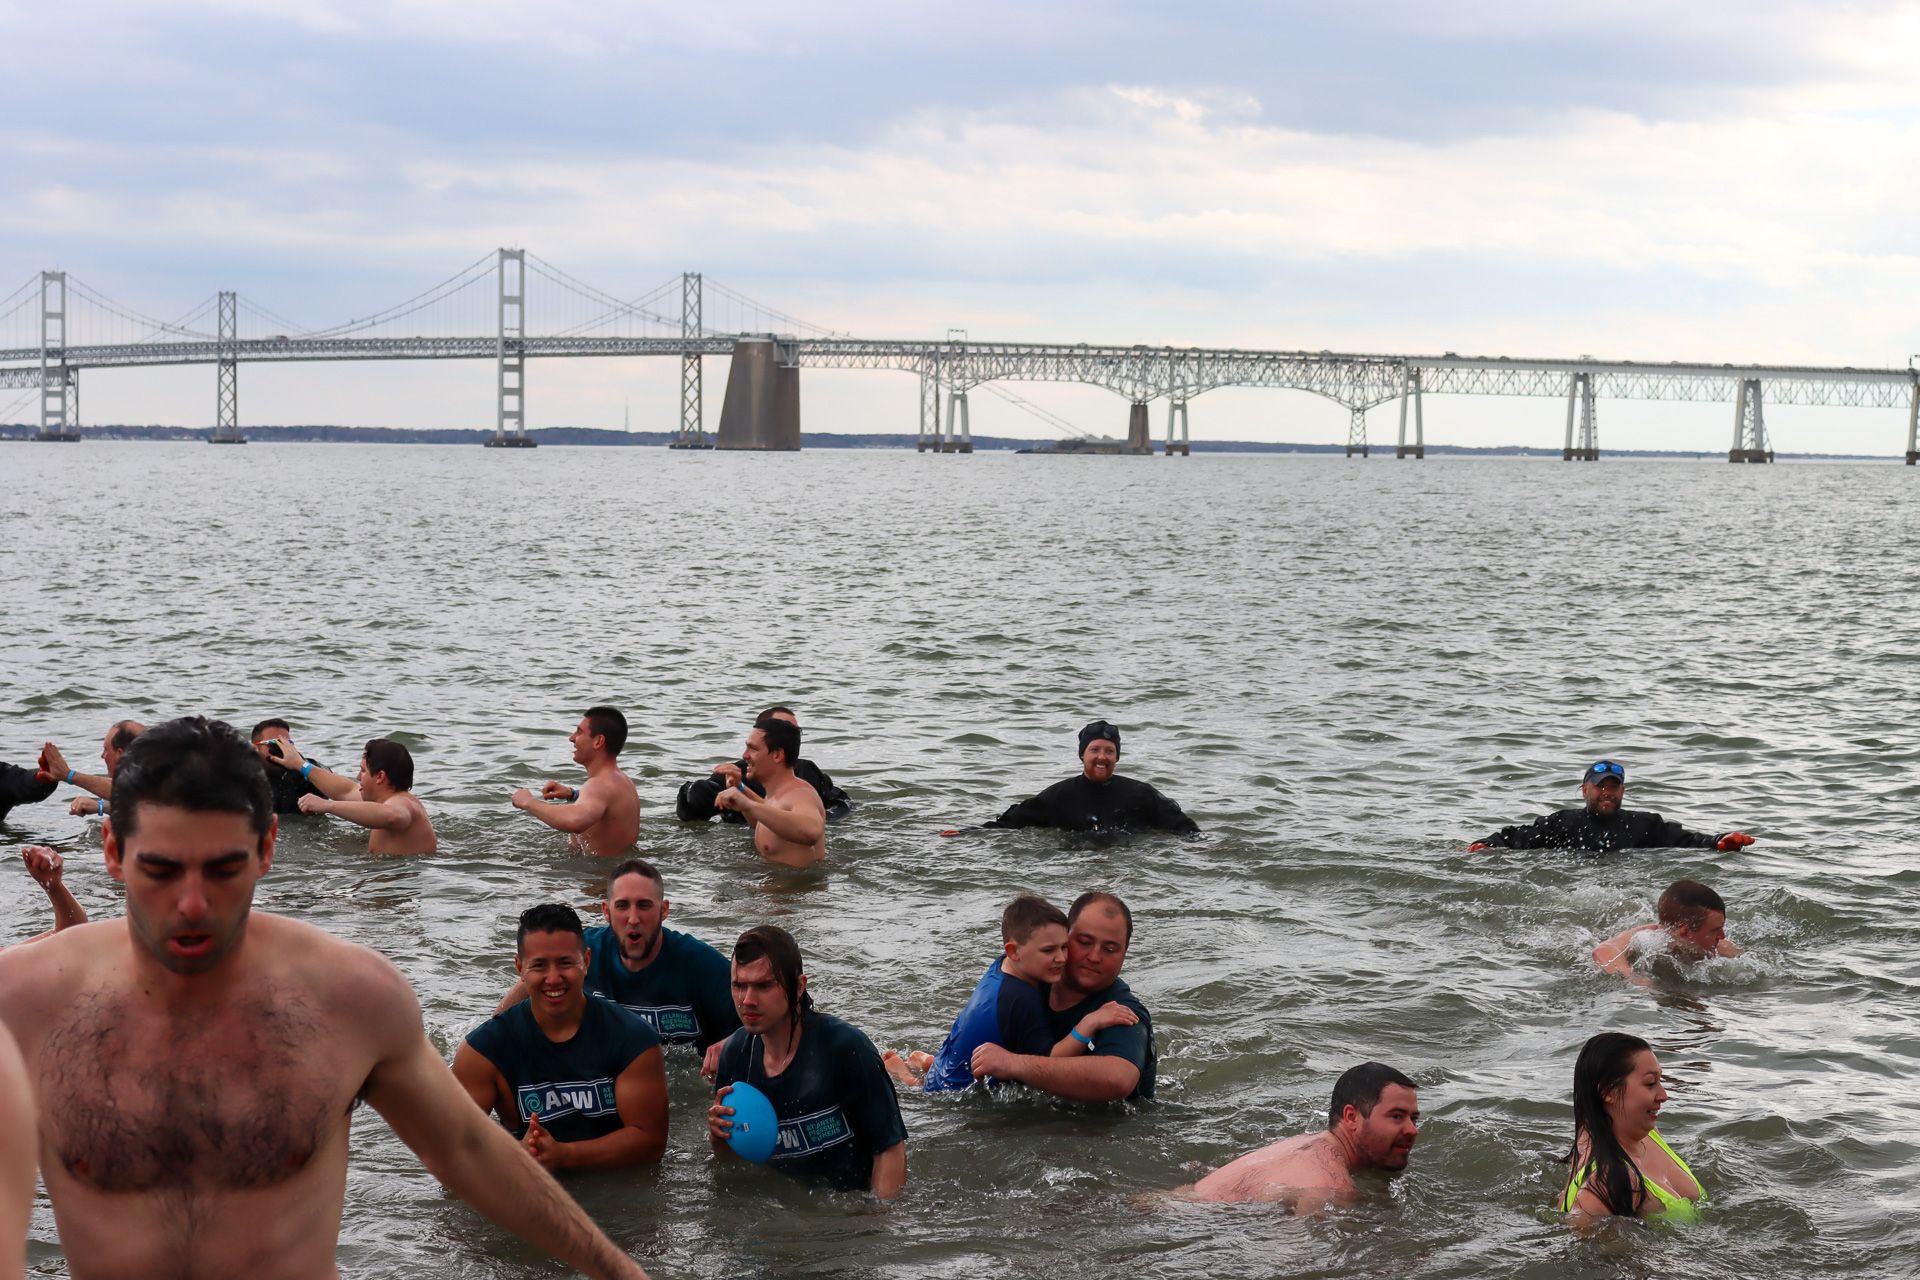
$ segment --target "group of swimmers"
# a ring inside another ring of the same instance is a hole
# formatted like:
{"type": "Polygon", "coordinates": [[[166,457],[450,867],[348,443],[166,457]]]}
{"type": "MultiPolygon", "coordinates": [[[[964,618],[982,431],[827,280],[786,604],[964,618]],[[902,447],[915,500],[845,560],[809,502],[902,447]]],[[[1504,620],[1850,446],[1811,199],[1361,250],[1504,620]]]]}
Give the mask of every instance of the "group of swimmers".
{"type": "MultiPolygon", "coordinates": [[[[53,849],[29,848],[26,867],[54,902],[55,929],[0,956],[0,1015],[39,1090],[30,1125],[0,1133],[0,1229],[25,1228],[14,1175],[36,1152],[70,1265],[87,1274],[286,1270],[333,1256],[351,1103],[368,1101],[446,1186],[502,1225],[592,1276],[642,1275],[549,1176],[553,1170],[655,1163],[666,1148],[666,1045],[690,1045],[714,1090],[706,1125],[715,1152],[732,1149],[735,1085],[751,1085],[771,1100],[779,1130],[770,1163],[809,1182],[891,1198],[906,1186],[906,1133],[895,1082],[935,1091],[1013,1082],[1078,1103],[1152,1098],[1156,1068],[1150,1013],[1119,976],[1134,932],[1131,910],[1112,892],[1083,893],[1066,911],[1026,894],[1004,909],[1001,946],[937,1052],[880,1053],[861,1031],[813,1007],[800,948],[785,930],[762,924],[738,936],[729,955],[665,925],[670,907],[659,869],[635,857],[613,866],[598,923],[589,929],[569,905],[537,904],[520,916],[515,986],[458,1048],[450,1072],[426,1039],[412,989],[386,959],[288,918],[250,909],[254,886],[274,860],[278,814],[329,813],[367,828],[372,852],[430,853],[436,843],[402,743],[369,741],[352,780],[303,756],[284,720],[261,721],[248,739],[220,723],[189,717],[155,727],[115,724],[102,746],[106,775],[81,775],[48,743],[33,770],[0,770],[0,807],[69,782],[103,815],[107,871],[125,885],[125,921],[84,924],[53,849]]],[[[1579,1217],[1676,1215],[1700,1200],[1701,1186],[1657,1133],[1661,1068],[1644,1042],[1608,1033],[1589,1040],[1575,1067],[1575,1133],[1560,1208],[1579,1217]]],[[[1363,1062],[1335,1083],[1327,1128],[1238,1158],[1179,1192],[1199,1200],[1281,1200],[1303,1210],[1355,1196],[1354,1172],[1405,1168],[1419,1130],[1417,1086],[1391,1066],[1363,1062]]],[[[682,789],[676,811],[686,820],[737,813],[768,860],[806,865],[823,857],[827,819],[852,803],[799,754],[800,727],[788,708],[757,716],[741,757],[682,789]]],[[[627,733],[617,709],[592,707],[570,735],[585,782],[514,791],[509,801],[597,852],[628,854],[638,836],[639,795],[615,762],[627,733]]],[[[1198,832],[1181,808],[1146,784],[1115,776],[1120,730],[1099,720],[1080,731],[1081,773],[984,825],[1198,832]]],[[[1743,847],[1742,832],[1706,836],[1621,808],[1625,769],[1599,760],[1582,777],[1586,808],[1499,832],[1474,847],[1743,847]]],[[[1660,897],[1659,919],[1601,943],[1594,962],[1642,982],[1631,958],[1657,946],[1684,956],[1738,953],[1725,938],[1725,904],[1706,885],[1681,880],[1660,897]]],[[[0,1088],[16,1065],[9,1037],[0,1034],[0,1088]]]]}

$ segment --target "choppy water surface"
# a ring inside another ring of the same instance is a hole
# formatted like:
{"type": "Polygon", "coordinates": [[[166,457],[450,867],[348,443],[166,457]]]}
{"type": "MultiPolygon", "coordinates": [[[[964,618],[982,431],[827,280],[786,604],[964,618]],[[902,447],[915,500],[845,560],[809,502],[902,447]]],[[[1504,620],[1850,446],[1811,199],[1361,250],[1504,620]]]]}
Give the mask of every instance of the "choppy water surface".
{"type": "MultiPolygon", "coordinates": [[[[293,822],[260,901],[388,953],[413,980],[444,1050],[487,1014],[509,976],[513,917],[534,900],[596,901],[596,867],[505,803],[510,789],[569,769],[565,733],[588,702],[616,701],[635,724],[626,757],[647,806],[642,845],[667,871],[673,923],[719,944],[767,919],[799,936],[820,1002],[887,1045],[933,1047],[997,944],[998,907],[1016,891],[1117,890],[1139,923],[1126,975],[1157,1016],[1162,1078],[1156,1104],[1085,1112],[1035,1099],[907,1098],[910,1189],[895,1206],[804,1192],[760,1170],[712,1165],[692,1061],[673,1062],[673,1137],[659,1172],[576,1178],[572,1187],[608,1230],[663,1276],[981,1274],[1232,1276],[1913,1275],[1920,1252],[1920,953],[1914,569],[1920,477],[1902,467],[1204,457],[1181,460],[811,452],[789,458],[606,450],[113,445],[0,446],[0,757],[24,762],[51,735],[80,763],[116,716],[285,714],[311,754],[349,764],[367,736],[397,732],[412,742],[444,851],[428,861],[369,862],[356,828],[293,822]],[[1610,1028],[1652,1040],[1672,1076],[1663,1130],[1705,1181],[1712,1209],[1691,1232],[1619,1230],[1576,1241],[1547,1212],[1569,1134],[1571,1061],[1584,1037],[1610,1028]],[[1409,1173],[1322,1221],[1149,1199],[1250,1147],[1321,1124],[1333,1077],[1368,1056],[1416,1075],[1428,1119],[1409,1173]],[[769,873],[736,830],[672,822],[675,785],[735,749],[752,711],[774,699],[798,706],[813,756],[858,798],[821,874],[769,873]],[[1073,770],[1074,729],[1098,715],[1125,726],[1123,770],[1160,784],[1202,822],[1207,839],[1099,843],[1040,832],[937,838],[1073,770]],[[1462,848],[1490,827],[1572,802],[1580,765],[1599,754],[1628,762],[1631,804],[1762,840],[1741,856],[1663,851],[1604,862],[1462,848]],[[1684,873],[1719,887],[1748,958],[1660,976],[1649,993],[1598,976],[1584,956],[1599,936],[1647,918],[1660,887],[1684,873]]],[[[559,1271],[446,1196],[371,1114],[357,1121],[340,1265],[350,1277],[537,1276],[559,1271]]],[[[97,916],[118,911],[90,826],[54,803],[15,811],[0,847],[47,839],[67,852],[73,889],[97,916]]],[[[0,866],[0,939],[44,928],[45,902],[17,865],[0,866]]],[[[35,1219],[35,1272],[63,1270],[45,1207],[35,1219]]]]}

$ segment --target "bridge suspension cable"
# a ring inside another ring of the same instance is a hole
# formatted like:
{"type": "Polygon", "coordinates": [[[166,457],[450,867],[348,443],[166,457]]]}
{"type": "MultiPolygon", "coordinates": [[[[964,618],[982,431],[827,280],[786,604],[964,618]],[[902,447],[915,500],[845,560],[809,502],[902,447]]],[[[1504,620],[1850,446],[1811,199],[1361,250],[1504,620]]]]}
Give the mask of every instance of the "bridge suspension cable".
{"type": "Polygon", "coordinates": [[[530,270],[579,298],[597,304],[602,310],[589,318],[568,324],[549,336],[565,337],[605,328],[623,319],[638,319],[643,325],[653,324],[670,333],[679,333],[680,317],[649,308],[647,304],[660,301],[680,287],[681,277],[677,275],[630,301],[620,299],[582,280],[529,250],[526,255],[530,270]]]}
{"type": "MultiPolygon", "coordinates": [[[[707,279],[705,289],[725,304],[731,303],[743,319],[747,316],[776,320],[788,325],[796,335],[843,338],[852,335],[803,320],[760,302],[724,285],[707,279]]],[[[732,333],[765,331],[769,326],[762,324],[748,324],[744,322],[732,328],[719,328],[709,325],[704,327],[703,332],[715,336],[732,333]]]]}
{"type": "MultiPolygon", "coordinates": [[[[217,302],[217,297],[210,297],[192,309],[178,322],[167,322],[134,310],[94,289],[70,273],[66,278],[66,288],[73,295],[108,315],[137,327],[142,327],[148,332],[138,341],[152,341],[155,335],[166,334],[196,340],[210,340],[215,336],[208,332],[185,327],[186,323],[197,319],[217,302]]],[[[77,345],[69,336],[68,345],[77,345]]]]}
{"type": "Polygon", "coordinates": [[[490,279],[495,271],[496,254],[490,251],[465,268],[430,288],[384,310],[331,327],[307,331],[307,336],[315,338],[337,337],[366,330],[418,312],[454,296],[483,280],[490,279]]]}
{"type": "Polygon", "coordinates": [[[1078,427],[1064,418],[1029,401],[1010,390],[989,382],[981,384],[981,388],[1041,421],[1065,433],[1071,439],[1093,439],[1093,434],[1078,427]]]}

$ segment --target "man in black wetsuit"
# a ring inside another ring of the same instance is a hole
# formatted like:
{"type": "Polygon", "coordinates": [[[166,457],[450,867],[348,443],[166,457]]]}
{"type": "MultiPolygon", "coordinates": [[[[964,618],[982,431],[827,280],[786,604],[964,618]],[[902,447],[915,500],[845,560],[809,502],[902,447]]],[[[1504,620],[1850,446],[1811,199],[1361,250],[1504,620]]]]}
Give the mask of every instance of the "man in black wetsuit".
{"type": "Polygon", "coordinates": [[[1120,728],[1103,720],[1095,720],[1081,729],[1078,740],[1083,774],[1052,785],[1033,798],[1012,805],[1000,817],[985,824],[989,828],[1049,827],[1076,831],[1155,830],[1198,835],[1198,825],[1174,802],[1147,783],[1113,774],[1120,752],[1120,728]]]}
{"type": "MultiPolygon", "coordinates": [[[[724,822],[738,824],[745,820],[739,811],[718,809],[714,802],[722,792],[740,783],[745,771],[745,760],[717,765],[709,778],[685,782],[677,795],[676,816],[683,821],[704,822],[718,813],[724,822]]],[[[796,776],[813,787],[818,794],[828,822],[836,821],[851,811],[852,803],[846,792],[840,788],[812,761],[802,758],[793,761],[791,766],[796,776]]],[[[798,727],[797,715],[786,706],[774,706],[756,716],[755,725],[766,719],[780,719],[798,727]]],[[[764,797],[764,787],[752,779],[746,779],[748,789],[764,797]]]]}
{"type": "MultiPolygon", "coordinates": [[[[325,796],[324,792],[312,784],[306,772],[285,768],[278,749],[268,744],[277,742],[291,744],[290,725],[282,719],[270,718],[257,723],[249,738],[261,756],[273,794],[273,811],[277,816],[299,815],[299,799],[305,795],[325,796]]],[[[326,768],[317,761],[310,761],[317,768],[326,768]]]]}
{"type": "Polygon", "coordinates": [[[0,821],[4,821],[9,811],[15,806],[42,801],[50,797],[59,785],[58,779],[50,778],[43,781],[38,778],[36,770],[21,767],[0,761],[0,821]]]}
{"type": "Polygon", "coordinates": [[[1582,850],[1600,852],[1624,849],[1675,847],[1733,851],[1754,843],[1754,838],[1736,830],[1713,835],[1693,832],[1654,813],[1621,809],[1625,783],[1625,767],[1615,761],[1599,760],[1588,767],[1581,785],[1584,808],[1560,810],[1538,817],[1531,824],[1508,826],[1470,845],[1469,852],[1493,848],[1582,850]]]}

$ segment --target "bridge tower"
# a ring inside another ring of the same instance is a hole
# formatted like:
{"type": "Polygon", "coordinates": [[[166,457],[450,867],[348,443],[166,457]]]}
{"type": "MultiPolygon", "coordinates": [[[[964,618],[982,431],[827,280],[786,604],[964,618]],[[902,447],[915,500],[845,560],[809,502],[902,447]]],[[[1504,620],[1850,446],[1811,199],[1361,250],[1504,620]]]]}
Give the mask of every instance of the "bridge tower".
{"type": "Polygon", "coordinates": [[[968,454],[974,452],[970,429],[970,415],[967,389],[953,385],[950,390],[948,400],[947,421],[948,427],[947,438],[941,448],[941,452],[968,454]]]}
{"type": "Polygon", "coordinates": [[[1589,371],[1573,373],[1570,378],[1566,437],[1562,461],[1598,461],[1597,437],[1593,375],[1589,371]],[[1579,444],[1575,443],[1576,411],[1579,424],[1579,444]]]}
{"type": "Polygon", "coordinates": [[[1166,456],[1190,456],[1189,423],[1188,401],[1184,396],[1170,395],[1169,399],[1165,451],[1166,456]],[[1176,438],[1176,421],[1179,429],[1176,438]]]}
{"type": "MultiPolygon", "coordinates": [[[[684,450],[709,450],[714,447],[704,430],[702,368],[702,356],[691,349],[682,352],[681,367],[680,421],[678,433],[668,448],[684,450]]],[[[702,334],[703,273],[687,272],[682,275],[682,339],[690,345],[702,334]]]]}
{"type": "Polygon", "coordinates": [[[245,444],[246,440],[238,428],[237,397],[237,294],[232,291],[220,291],[218,297],[216,423],[208,442],[215,444],[245,444]]]}
{"type": "Polygon", "coordinates": [[[1909,429],[1905,464],[1911,466],[1920,464],[1920,378],[1916,378],[1910,392],[1909,429]]]}
{"type": "Polygon", "coordinates": [[[1736,398],[1734,439],[1728,457],[1729,463],[1770,463],[1774,461],[1763,419],[1761,383],[1758,379],[1746,379],[1741,382],[1736,398]]]}
{"type": "Polygon", "coordinates": [[[483,443],[490,448],[533,448],[538,443],[526,434],[524,424],[525,319],[525,250],[502,248],[498,250],[497,270],[498,288],[498,332],[496,352],[497,380],[497,431],[483,443]]]}
{"type": "Polygon", "coordinates": [[[1399,430],[1395,456],[1396,460],[1410,456],[1417,460],[1424,460],[1424,437],[1421,375],[1419,369],[1409,365],[1405,372],[1400,403],[1399,430]],[[1410,447],[1407,442],[1407,428],[1409,400],[1412,402],[1415,430],[1415,441],[1410,447]]]}
{"type": "Polygon", "coordinates": [[[1369,447],[1367,433],[1366,407],[1350,406],[1350,422],[1349,437],[1344,455],[1349,458],[1357,453],[1364,458],[1369,457],[1369,447]]]}
{"type": "Polygon", "coordinates": [[[942,370],[939,358],[935,355],[920,372],[919,421],[916,452],[942,452],[941,407],[942,370]]]}
{"type": "Polygon", "coordinates": [[[81,437],[72,427],[69,412],[69,389],[76,381],[66,362],[66,274],[62,271],[42,271],[41,276],[41,343],[40,358],[41,424],[36,440],[50,442],[77,442],[81,437]]]}

